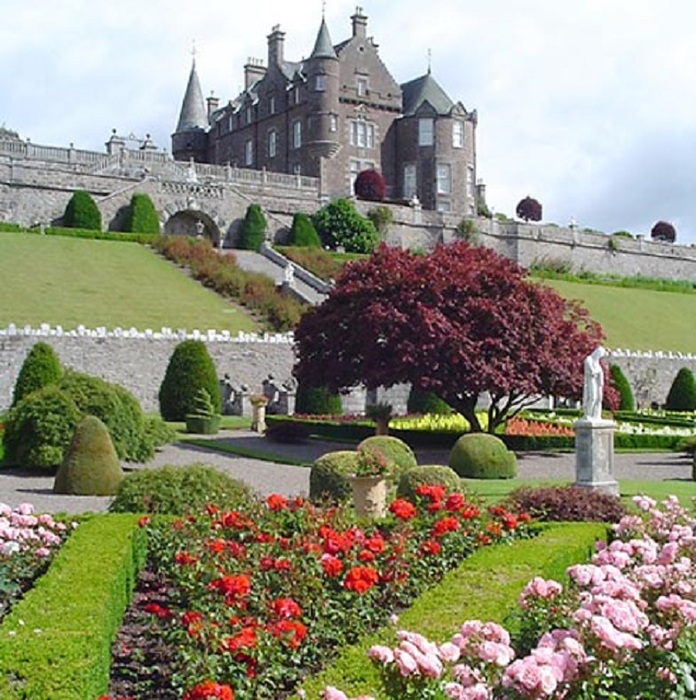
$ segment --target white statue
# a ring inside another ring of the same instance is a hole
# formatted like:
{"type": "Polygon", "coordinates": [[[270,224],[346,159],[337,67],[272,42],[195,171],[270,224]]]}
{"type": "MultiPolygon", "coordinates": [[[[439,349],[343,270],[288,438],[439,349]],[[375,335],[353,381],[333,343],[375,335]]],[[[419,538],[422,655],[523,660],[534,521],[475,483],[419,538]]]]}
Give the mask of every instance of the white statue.
{"type": "Polygon", "coordinates": [[[604,380],[603,370],[600,361],[602,357],[606,356],[607,352],[605,347],[599,346],[584,360],[584,372],[583,405],[585,419],[590,420],[601,420],[601,415],[604,380]]]}
{"type": "Polygon", "coordinates": [[[284,283],[291,286],[294,282],[294,265],[292,262],[288,262],[284,269],[284,283]]]}

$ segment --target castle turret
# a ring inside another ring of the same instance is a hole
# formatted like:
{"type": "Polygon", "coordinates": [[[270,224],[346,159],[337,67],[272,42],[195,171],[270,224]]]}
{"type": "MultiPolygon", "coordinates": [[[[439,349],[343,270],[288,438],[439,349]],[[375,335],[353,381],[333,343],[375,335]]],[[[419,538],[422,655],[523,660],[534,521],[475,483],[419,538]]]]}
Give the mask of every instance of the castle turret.
{"type": "Polygon", "coordinates": [[[194,58],[176,130],[172,136],[172,155],[177,160],[194,160],[200,162],[206,162],[208,142],[207,135],[209,125],[207,111],[197,73],[194,58]]]}

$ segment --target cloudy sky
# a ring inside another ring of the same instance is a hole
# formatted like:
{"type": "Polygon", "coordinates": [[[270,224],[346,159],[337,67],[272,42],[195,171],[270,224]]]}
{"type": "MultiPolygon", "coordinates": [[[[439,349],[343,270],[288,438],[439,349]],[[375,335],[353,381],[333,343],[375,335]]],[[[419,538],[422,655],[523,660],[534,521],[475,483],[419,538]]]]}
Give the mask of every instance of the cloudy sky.
{"type": "MultiPolygon", "coordinates": [[[[363,2],[369,33],[379,43],[381,56],[399,83],[426,73],[430,49],[432,72],[451,98],[478,110],[478,175],[487,183],[488,205],[511,216],[519,199],[530,193],[544,205],[544,221],[565,224],[574,216],[580,226],[611,232],[622,229],[645,235],[659,218],[676,225],[679,243],[696,243],[696,4],[691,0],[586,0],[410,0],[363,2]]],[[[195,3],[190,0],[4,0],[0,28],[0,123],[37,143],[100,150],[114,127],[123,135],[151,133],[157,145],[169,149],[190,67],[193,40],[204,95],[212,91],[224,101],[237,95],[242,85],[242,66],[249,57],[266,58],[266,37],[275,23],[286,33],[285,56],[294,61],[310,54],[322,14],[322,0],[257,0],[250,4],[219,0],[195,3]]],[[[355,1],[326,0],[326,18],[334,44],[349,37],[355,1]]]]}

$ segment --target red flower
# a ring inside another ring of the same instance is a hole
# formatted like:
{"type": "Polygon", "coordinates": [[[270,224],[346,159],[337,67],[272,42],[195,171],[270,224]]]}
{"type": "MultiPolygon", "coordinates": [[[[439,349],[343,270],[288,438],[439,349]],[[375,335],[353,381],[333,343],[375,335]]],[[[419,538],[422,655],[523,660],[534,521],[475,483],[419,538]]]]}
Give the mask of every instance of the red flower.
{"type": "Polygon", "coordinates": [[[302,613],[300,606],[291,598],[281,598],[272,602],[270,607],[273,613],[278,617],[285,619],[300,617],[302,613]]]}
{"type": "Polygon", "coordinates": [[[370,563],[374,562],[376,557],[374,553],[368,550],[362,550],[358,555],[358,560],[364,563],[370,563]]]}
{"type": "Polygon", "coordinates": [[[454,516],[448,516],[435,523],[432,530],[433,537],[441,537],[450,532],[456,532],[459,528],[459,522],[454,516]]]}
{"type": "Polygon", "coordinates": [[[210,680],[206,680],[190,688],[184,695],[182,700],[234,700],[234,694],[232,689],[229,685],[219,684],[210,680]]]}
{"type": "Polygon", "coordinates": [[[464,519],[472,519],[480,516],[481,512],[476,506],[468,505],[464,508],[463,508],[459,516],[464,519]]]}
{"type": "Polygon", "coordinates": [[[266,502],[269,510],[274,511],[279,511],[284,509],[288,507],[288,502],[286,498],[279,494],[272,494],[268,496],[266,502]]]}
{"type": "Polygon", "coordinates": [[[359,594],[363,594],[379,582],[379,576],[377,570],[371,567],[356,566],[349,570],[344,581],[343,585],[345,589],[354,591],[359,594]]]}
{"type": "Polygon", "coordinates": [[[445,505],[446,509],[451,512],[455,512],[465,507],[466,505],[466,500],[463,494],[459,493],[452,493],[447,499],[445,505]]]}
{"type": "Polygon", "coordinates": [[[152,519],[148,516],[142,516],[138,521],[138,527],[141,528],[147,527],[150,523],[152,519]]]}
{"type": "Polygon", "coordinates": [[[269,630],[274,637],[284,639],[292,649],[296,649],[307,635],[307,627],[302,623],[295,620],[282,620],[269,626],[269,630]]]}
{"type": "Polygon", "coordinates": [[[144,611],[148,613],[153,614],[160,619],[166,619],[172,616],[172,612],[167,607],[163,607],[156,603],[150,603],[144,606],[144,611]]]}
{"type": "Polygon", "coordinates": [[[368,538],[364,543],[364,548],[376,554],[380,554],[384,551],[385,545],[385,541],[380,535],[374,535],[368,538]]]}
{"type": "Polygon", "coordinates": [[[251,582],[250,577],[244,574],[238,575],[226,575],[219,579],[215,580],[208,584],[209,590],[217,590],[224,595],[228,604],[233,604],[236,599],[245,597],[249,594],[251,587],[251,582]]]}
{"type": "Polygon", "coordinates": [[[182,566],[186,566],[194,564],[198,561],[198,557],[192,555],[184,551],[175,553],[174,558],[174,562],[182,566]]]}
{"type": "Polygon", "coordinates": [[[248,528],[251,524],[251,521],[245,516],[244,516],[237,511],[228,511],[220,514],[219,518],[219,522],[223,527],[240,530],[248,528]]]}
{"type": "Polygon", "coordinates": [[[226,651],[235,652],[241,649],[253,649],[257,643],[257,639],[255,629],[252,627],[244,627],[241,631],[232,637],[228,638],[223,642],[226,651]]]}
{"type": "Polygon", "coordinates": [[[396,499],[390,504],[389,509],[397,518],[405,521],[416,517],[417,511],[414,505],[409,501],[405,499],[396,499]]]}
{"type": "Polygon", "coordinates": [[[433,556],[438,555],[441,551],[441,547],[439,543],[434,540],[430,539],[423,542],[420,548],[420,552],[424,555],[429,555],[433,556]]]}
{"type": "Polygon", "coordinates": [[[343,566],[341,560],[329,554],[324,554],[320,559],[321,564],[325,575],[330,578],[335,578],[341,573],[343,566]]]}
{"type": "Polygon", "coordinates": [[[246,549],[244,545],[233,540],[227,541],[227,546],[231,554],[235,558],[243,558],[246,554],[246,549]]]}
{"type": "Polygon", "coordinates": [[[203,630],[203,617],[201,613],[196,611],[188,611],[182,615],[182,624],[187,630],[188,637],[195,637],[203,630]]]}
{"type": "Polygon", "coordinates": [[[289,571],[291,567],[291,563],[289,559],[285,558],[279,558],[275,560],[274,566],[275,570],[280,571],[289,571]]]}
{"type": "Polygon", "coordinates": [[[218,554],[224,551],[226,547],[226,543],[224,539],[218,538],[206,540],[205,544],[206,548],[213,554],[218,554]]]}
{"type": "Polygon", "coordinates": [[[518,521],[516,517],[511,513],[506,513],[502,518],[502,523],[504,528],[508,530],[513,530],[517,527],[518,521]]]}
{"type": "Polygon", "coordinates": [[[435,502],[443,500],[446,492],[445,487],[441,485],[421,484],[416,489],[416,494],[419,496],[428,498],[431,502],[435,502]]]}

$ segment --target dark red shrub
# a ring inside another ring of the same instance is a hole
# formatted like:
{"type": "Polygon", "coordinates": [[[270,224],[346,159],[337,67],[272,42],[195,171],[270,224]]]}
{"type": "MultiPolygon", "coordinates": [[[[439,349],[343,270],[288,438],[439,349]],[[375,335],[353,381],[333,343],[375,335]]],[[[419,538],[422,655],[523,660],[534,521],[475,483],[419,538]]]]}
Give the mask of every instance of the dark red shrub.
{"type": "Polygon", "coordinates": [[[373,201],[383,201],[386,194],[386,185],[384,179],[380,173],[372,168],[359,173],[355,181],[354,188],[355,193],[358,198],[373,201]]]}
{"type": "Polygon", "coordinates": [[[518,203],[516,210],[517,216],[525,221],[540,221],[542,217],[542,205],[535,199],[529,196],[527,196],[518,203]]]}
{"type": "Polygon", "coordinates": [[[676,232],[675,228],[671,223],[664,221],[658,221],[651,230],[651,238],[655,241],[674,243],[676,239],[676,232]]]}

